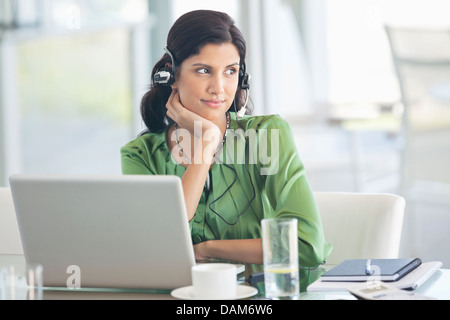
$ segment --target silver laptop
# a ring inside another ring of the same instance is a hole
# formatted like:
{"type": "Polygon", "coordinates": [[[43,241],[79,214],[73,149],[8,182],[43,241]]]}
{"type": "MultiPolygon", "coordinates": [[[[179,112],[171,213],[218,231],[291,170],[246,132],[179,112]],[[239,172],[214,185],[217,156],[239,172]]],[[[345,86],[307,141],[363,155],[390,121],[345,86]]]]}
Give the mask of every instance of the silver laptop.
{"type": "Polygon", "coordinates": [[[44,287],[80,287],[150,289],[171,289],[191,285],[191,266],[195,264],[195,259],[187,217],[182,189],[181,180],[175,176],[127,175],[107,176],[101,175],[21,175],[10,176],[10,184],[17,216],[26,262],[30,264],[42,264],[44,287]]]}

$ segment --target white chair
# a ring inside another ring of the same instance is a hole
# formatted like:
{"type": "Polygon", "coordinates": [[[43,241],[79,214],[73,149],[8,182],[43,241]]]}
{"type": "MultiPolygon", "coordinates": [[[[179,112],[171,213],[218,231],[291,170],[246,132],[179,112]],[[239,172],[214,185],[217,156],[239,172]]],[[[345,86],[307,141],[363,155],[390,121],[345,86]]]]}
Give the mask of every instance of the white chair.
{"type": "Polygon", "coordinates": [[[403,149],[401,154],[400,189],[399,193],[409,199],[435,201],[448,204],[450,197],[450,171],[447,166],[450,161],[450,28],[426,28],[385,26],[387,37],[390,45],[393,61],[399,85],[404,110],[402,120],[403,149]]]}
{"type": "Polygon", "coordinates": [[[337,264],[347,259],[365,259],[398,258],[405,207],[405,199],[401,196],[390,194],[360,193],[330,192],[314,192],[322,221],[326,240],[334,246],[333,251],[327,260],[327,264],[337,264]]]}
{"type": "Polygon", "coordinates": [[[10,188],[6,187],[0,187],[0,254],[23,254],[23,251],[21,239],[17,221],[12,197],[10,188]]]}

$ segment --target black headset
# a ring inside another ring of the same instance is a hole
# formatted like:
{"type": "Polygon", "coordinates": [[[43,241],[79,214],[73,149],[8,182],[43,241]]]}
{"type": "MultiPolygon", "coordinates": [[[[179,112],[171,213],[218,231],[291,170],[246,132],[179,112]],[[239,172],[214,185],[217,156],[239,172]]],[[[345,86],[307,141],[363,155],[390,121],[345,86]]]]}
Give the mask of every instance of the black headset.
{"type": "Polygon", "coordinates": [[[239,83],[238,87],[244,90],[249,90],[250,88],[250,79],[251,75],[246,72],[246,65],[247,64],[243,63],[239,71],[239,83]]]}
{"type": "MultiPolygon", "coordinates": [[[[166,46],[164,49],[171,59],[172,67],[165,67],[158,70],[155,74],[153,78],[154,83],[164,86],[170,86],[174,83],[175,79],[175,60],[170,50],[166,46]]],[[[250,86],[249,82],[250,76],[246,71],[246,65],[247,64],[243,63],[239,71],[239,83],[238,87],[245,90],[249,90],[250,86]]]]}

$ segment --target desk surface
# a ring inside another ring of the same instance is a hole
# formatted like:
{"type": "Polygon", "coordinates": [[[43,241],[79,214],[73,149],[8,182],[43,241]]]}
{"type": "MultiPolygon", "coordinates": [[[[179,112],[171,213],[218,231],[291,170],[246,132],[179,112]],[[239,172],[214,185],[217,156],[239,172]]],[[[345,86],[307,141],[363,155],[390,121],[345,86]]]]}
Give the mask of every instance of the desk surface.
{"type": "MultiPolygon", "coordinates": [[[[86,300],[103,300],[107,299],[116,300],[171,300],[175,299],[170,294],[170,292],[161,293],[153,292],[134,292],[111,289],[111,290],[106,289],[101,291],[85,289],[78,290],[60,289],[43,289],[43,299],[60,300],[75,300],[79,299],[86,300]]],[[[444,300],[450,300],[450,269],[439,269],[429,280],[413,292],[431,297],[444,300]]],[[[305,272],[299,276],[304,278],[302,282],[305,287],[301,289],[300,300],[334,300],[338,299],[355,300],[355,297],[346,291],[326,292],[306,292],[307,283],[311,283],[321,275],[326,269],[319,271],[312,271],[308,274],[305,272]]],[[[25,261],[23,255],[0,255],[0,268],[13,265],[18,266],[25,266],[25,261]]],[[[29,294],[27,286],[23,279],[19,279],[13,294],[15,299],[24,300],[28,299],[29,294]]],[[[260,292],[263,288],[263,283],[258,283],[256,286],[260,292]]],[[[265,299],[260,294],[251,299],[265,299]]],[[[8,295],[4,295],[2,298],[11,299],[9,292],[8,295]]],[[[0,300],[2,297],[0,291],[0,300]]]]}

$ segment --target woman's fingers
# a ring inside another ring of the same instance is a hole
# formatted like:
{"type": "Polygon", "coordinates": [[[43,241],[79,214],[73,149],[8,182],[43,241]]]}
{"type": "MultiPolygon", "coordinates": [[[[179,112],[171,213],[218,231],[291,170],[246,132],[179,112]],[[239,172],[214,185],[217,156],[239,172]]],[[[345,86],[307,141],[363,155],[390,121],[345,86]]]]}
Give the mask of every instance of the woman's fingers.
{"type": "Polygon", "coordinates": [[[178,123],[181,126],[186,125],[188,126],[196,120],[202,119],[197,115],[182,105],[179,94],[177,89],[173,89],[171,94],[166,105],[167,111],[167,115],[171,117],[171,119],[178,123]]]}
{"type": "Polygon", "coordinates": [[[167,110],[166,115],[176,122],[178,122],[177,119],[178,112],[177,111],[181,105],[179,102],[179,97],[178,93],[176,89],[172,89],[171,95],[170,95],[168,100],[166,104],[166,108],[167,110]],[[180,105],[179,107],[177,104],[177,103],[180,105]]]}
{"type": "Polygon", "coordinates": [[[170,95],[166,105],[167,110],[166,115],[176,122],[179,126],[184,128],[188,130],[194,134],[196,130],[195,129],[195,125],[199,126],[200,122],[200,127],[198,131],[202,133],[212,128],[213,129],[219,130],[217,126],[210,121],[204,118],[185,107],[181,102],[179,93],[177,89],[172,89],[171,95],[170,95]]]}

